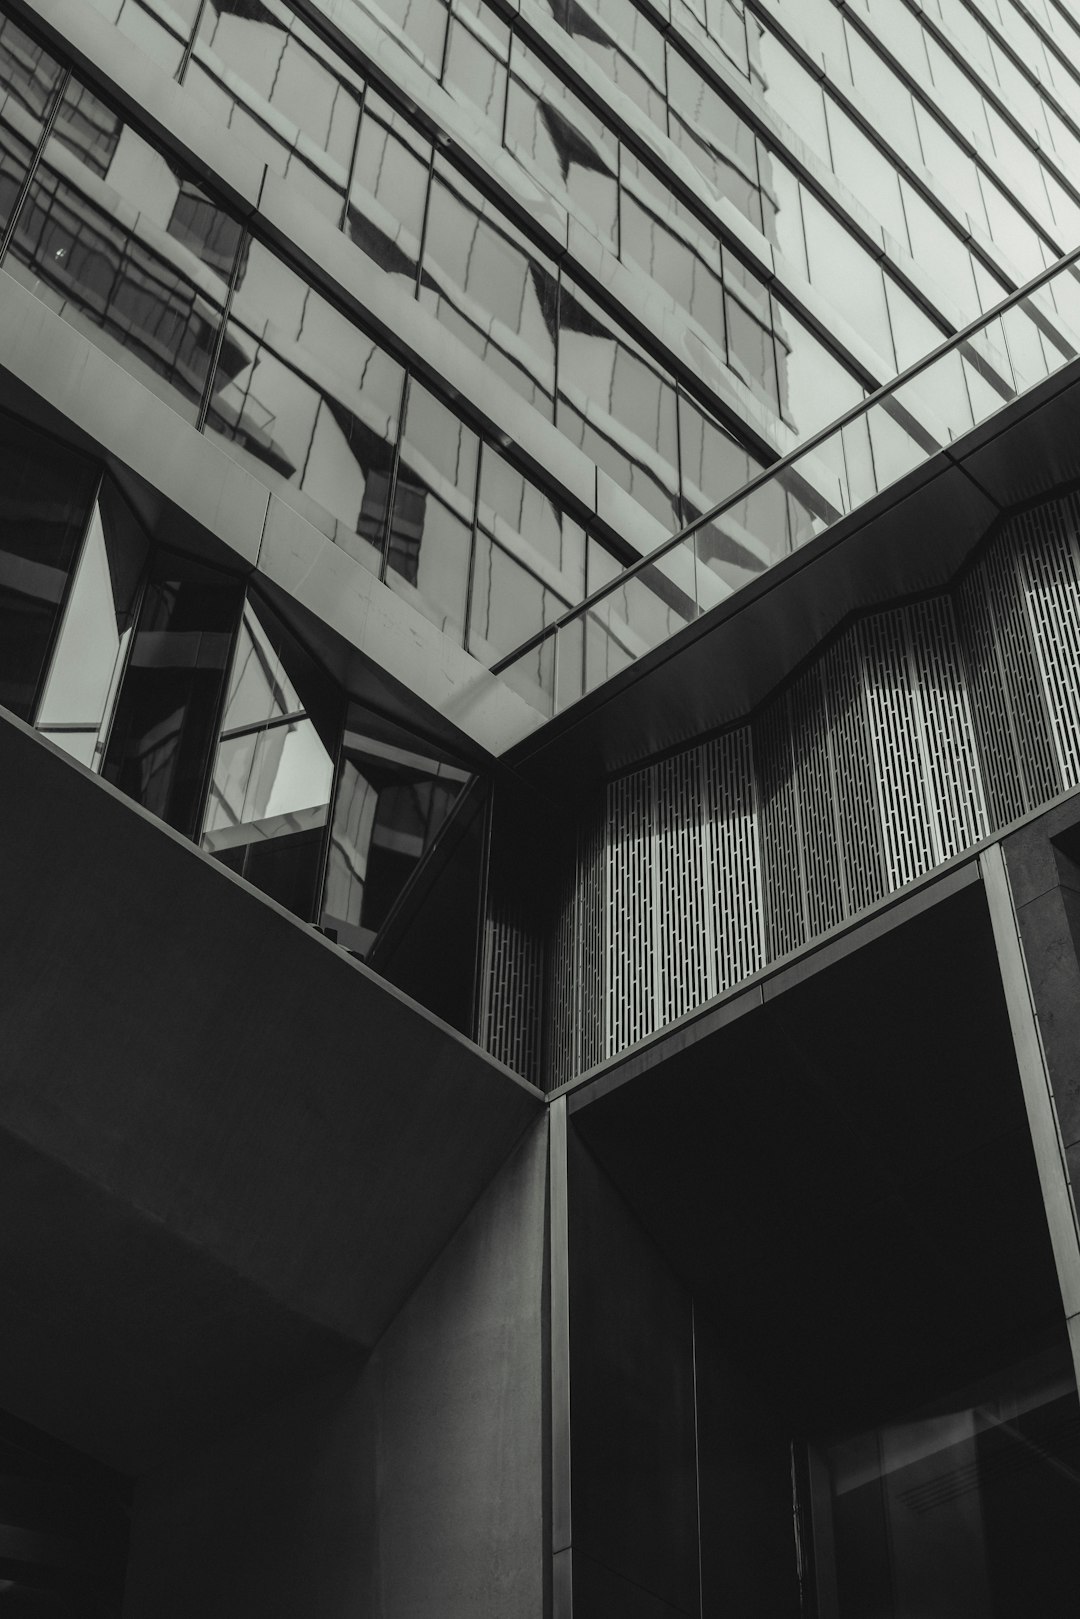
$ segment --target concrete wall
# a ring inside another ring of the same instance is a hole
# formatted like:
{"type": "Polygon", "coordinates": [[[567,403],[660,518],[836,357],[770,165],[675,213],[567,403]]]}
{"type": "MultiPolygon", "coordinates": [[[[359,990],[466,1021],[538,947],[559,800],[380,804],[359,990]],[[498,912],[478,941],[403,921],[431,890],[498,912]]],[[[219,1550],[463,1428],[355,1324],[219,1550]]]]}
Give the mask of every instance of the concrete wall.
{"type": "Polygon", "coordinates": [[[547,1129],[542,1119],[530,1131],[384,1335],[360,1375],[334,1374],[175,1466],[147,1475],[137,1487],[125,1619],[233,1619],[256,1612],[265,1619],[539,1619],[544,1610],[544,1285],[547,1129]]]}

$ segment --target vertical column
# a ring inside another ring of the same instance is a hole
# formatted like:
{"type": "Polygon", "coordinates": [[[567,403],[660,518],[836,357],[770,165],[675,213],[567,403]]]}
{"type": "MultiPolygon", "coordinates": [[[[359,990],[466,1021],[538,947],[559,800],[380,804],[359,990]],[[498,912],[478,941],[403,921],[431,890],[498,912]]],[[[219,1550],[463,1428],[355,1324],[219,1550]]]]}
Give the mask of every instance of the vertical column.
{"type": "Polygon", "coordinates": [[[1068,1145],[1076,1162],[1080,1153],[1080,1051],[1074,1041],[1063,1039],[1063,1024],[1075,1024],[1080,1013],[1080,969],[1056,875],[1056,864],[1045,819],[1007,840],[1008,866],[1000,843],[987,848],[979,857],[1039,1177],[1077,1377],[1080,1383],[1080,1234],[1070,1182],[1068,1145]]]}

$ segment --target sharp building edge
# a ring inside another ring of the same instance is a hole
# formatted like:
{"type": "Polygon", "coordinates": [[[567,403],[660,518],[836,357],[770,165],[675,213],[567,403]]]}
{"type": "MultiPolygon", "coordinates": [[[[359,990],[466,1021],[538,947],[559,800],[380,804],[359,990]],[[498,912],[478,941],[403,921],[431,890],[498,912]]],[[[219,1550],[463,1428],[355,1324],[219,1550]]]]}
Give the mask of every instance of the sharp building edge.
{"type": "Polygon", "coordinates": [[[1073,1619],[1080,1471],[1080,427],[1080,4],[1075,0],[0,0],[0,1602],[6,1613],[96,1619],[1073,1619]]]}

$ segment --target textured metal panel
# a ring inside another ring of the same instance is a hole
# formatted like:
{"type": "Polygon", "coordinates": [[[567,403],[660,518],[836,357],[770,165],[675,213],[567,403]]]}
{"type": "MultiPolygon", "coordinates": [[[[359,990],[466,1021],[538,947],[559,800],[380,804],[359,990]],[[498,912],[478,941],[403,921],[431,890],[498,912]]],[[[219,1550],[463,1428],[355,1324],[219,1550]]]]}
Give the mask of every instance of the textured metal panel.
{"type": "Polygon", "coordinates": [[[842,921],[847,910],[836,813],[836,794],[828,711],[819,663],[813,665],[793,683],[789,693],[789,713],[792,732],[792,749],[799,808],[807,934],[811,938],[842,921]]]}
{"type": "Polygon", "coordinates": [[[602,827],[598,817],[589,826],[579,845],[580,922],[579,981],[579,1060],[582,1071],[594,1066],[607,1054],[605,1035],[608,982],[605,971],[610,923],[605,883],[607,866],[602,827]]]}
{"type": "Polygon", "coordinates": [[[762,707],[746,725],[608,785],[605,817],[587,858],[579,851],[573,926],[562,922],[556,943],[557,982],[576,984],[573,1015],[556,1012],[553,1043],[574,1071],[616,1053],[961,852],[990,832],[1080,781],[1080,497],[1071,496],[1010,520],[951,591],[860,618],[823,650],[794,683],[762,707]]]}
{"type": "Polygon", "coordinates": [[[1017,555],[1062,785],[1069,789],[1080,784],[1080,579],[1076,537],[1078,520],[1076,496],[1071,496],[1014,519],[1020,543],[1017,555]]]}
{"type": "Polygon", "coordinates": [[[623,1049],[649,1034],[654,1026],[654,972],[658,964],[654,941],[653,875],[654,840],[653,783],[654,767],[611,782],[608,789],[609,837],[607,852],[607,890],[608,928],[605,981],[607,992],[605,1048],[608,1053],[623,1049]]]}
{"type": "Polygon", "coordinates": [[[949,597],[939,595],[903,610],[907,625],[910,667],[917,719],[917,737],[923,756],[923,792],[933,832],[935,862],[952,857],[986,834],[989,829],[973,727],[964,683],[958,633],[949,597]]]}
{"type": "MultiPolygon", "coordinates": [[[[1008,694],[1000,624],[1007,616],[1006,604],[1011,599],[1016,619],[1017,594],[1011,561],[997,545],[970,570],[956,592],[955,609],[966,672],[966,681],[990,816],[996,824],[1003,824],[1025,812],[1031,802],[1021,756],[1019,737],[1008,694]]],[[[1018,623],[1025,641],[1023,621],[1018,623]]]]}
{"type": "Polygon", "coordinates": [[[850,630],[831,644],[822,661],[822,683],[827,702],[834,763],[836,802],[848,914],[854,914],[880,899],[886,891],[882,829],[879,811],[862,660],[856,634],[850,630]]]}
{"type": "Polygon", "coordinates": [[[654,800],[654,950],[657,968],[654,975],[656,1026],[662,1026],[705,1002],[716,990],[713,886],[715,865],[713,828],[709,819],[701,779],[701,748],[663,760],[649,774],[654,800]]]}
{"type": "Polygon", "coordinates": [[[1022,579],[1016,551],[1019,537],[1015,519],[990,546],[979,566],[984,570],[998,656],[1002,667],[1005,706],[1016,741],[1026,799],[1025,810],[1044,802],[1061,790],[1061,780],[1054,749],[1022,579]]]}
{"type": "Polygon", "coordinates": [[[887,885],[891,891],[925,872],[940,858],[923,789],[923,750],[920,744],[921,712],[909,662],[907,616],[902,609],[871,616],[855,625],[862,667],[882,829],[887,885]]]}
{"type": "Polygon", "coordinates": [[[599,818],[592,814],[579,829],[574,860],[555,905],[549,961],[549,1026],[548,1079],[553,1088],[601,1061],[606,1049],[604,1044],[606,975],[604,879],[606,864],[605,845],[599,818]]]}
{"type": "Polygon", "coordinates": [[[536,1083],[539,1068],[541,1005],[543,986],[543,948],[534,925],[512,907],[501,906],[488,919],[486,933],[486,987],[481,1042],[491,1054],[524,1077],[536,1083]]]}
{"type": "Polygon", "coordinates": [[[770,960],[800,946],[807,938],[803,888],[799,800],[792,747],[792,731],[789,700],[786,692],[764,708],[753,724],[753,745],[758,774],[762,876],[765,905],[767,952],[770,960]]]}
{"type": "Polygon", "coordinates": [[[760,969],[765,960],[765,924],[751,727],[745,725],[703,745],[699,751],[704,816],[711,829],[709,891],[713,913],[716,994],[760,969]]]}

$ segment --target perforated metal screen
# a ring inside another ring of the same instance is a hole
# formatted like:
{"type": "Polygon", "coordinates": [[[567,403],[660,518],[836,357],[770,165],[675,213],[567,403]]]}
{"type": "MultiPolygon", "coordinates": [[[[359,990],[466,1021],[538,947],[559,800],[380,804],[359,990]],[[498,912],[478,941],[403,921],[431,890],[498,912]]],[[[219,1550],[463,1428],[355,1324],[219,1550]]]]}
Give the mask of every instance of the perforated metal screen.
{"type": "MultiPolygon", "coordinates": [[[[557,1083],[623,1050],[965,849],[992,831],[1080,782],[1080,498],[1071,495],[1009,520],[950,591],[866,615],[849,625],[742,726],[609,782],[598,821],[582,830],[574,870],[564,885],[549,943],[550,1081],[557,1083]]],[[[502,994],[527,1022],[533,1017],[513,951],[503,946],[492,961],[506,979],[502,994]]]]}

